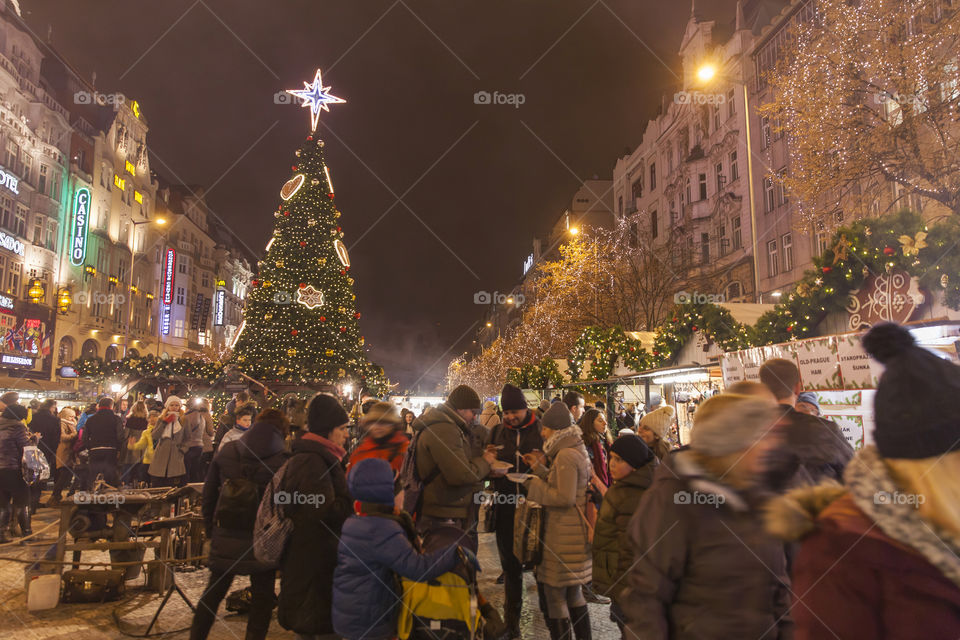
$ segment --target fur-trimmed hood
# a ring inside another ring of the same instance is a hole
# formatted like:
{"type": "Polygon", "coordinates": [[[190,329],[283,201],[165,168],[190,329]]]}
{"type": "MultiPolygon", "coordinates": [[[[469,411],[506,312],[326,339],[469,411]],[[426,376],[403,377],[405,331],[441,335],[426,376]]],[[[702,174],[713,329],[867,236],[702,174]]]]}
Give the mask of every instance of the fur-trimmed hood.
{"type": "Polygon", "coordinates": [[[924,558],[953,583],[960,586],[960,538],[921,518],[914,501],[898,500],[893,497],[906,494],[896,483],[875,447],[870,446],[858,451],[847,467],[844,475],[845,487],[832,482],[794,490],[770,503],[767,508],[766,525],[769,532],[786,540],[800,540],[816,528],[818,517],[832,518],[842,527],[853,519],[859,517],[875,524],[863,535],[886,538],[893,545],[908,548],[924,558]]]}

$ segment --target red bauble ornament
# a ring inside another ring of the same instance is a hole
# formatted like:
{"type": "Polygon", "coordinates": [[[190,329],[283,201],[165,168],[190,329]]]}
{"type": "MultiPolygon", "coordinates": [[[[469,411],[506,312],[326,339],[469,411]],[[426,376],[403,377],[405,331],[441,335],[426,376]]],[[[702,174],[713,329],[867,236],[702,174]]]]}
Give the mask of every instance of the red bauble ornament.
{"type": "Polygon", "coordinates": [[[306,242],[304,241],[300,241],[299,245],[302,247],[304,247],[306,246],[306,242]]]}
{"type": "Polygon", "coordinates": [[[791,325],[786,328],[786,329],[788,332],[792,332],[793,330],[793,326],[791,325]]]}
{"type": "Polygon", "coordinates": [[[693,327],[692,325],[692,331],[694,332],[698,331],[698,327],[694,325],[693,327]]]}
{"type": "Polygon", "coordinates": [[[675,317],[673,318],[672,319],[672,323],[675,323],[679,320],[677,319],[679,318],[675,317]]]}
{"type": "Polygon", "coordinates": [[[892,247],[888,246],[884,248],[883,253],[888,256],[890,256],[894,255],[896,250],[892,247]]]}
{"type": "Polygon", "coordinates": [[[259,280],[253,279],[251,285],[255,288],[259,286],[259,280]]]}
{"type": "Polygon", "coordinates": [[[311,141],[313,140],[313,136],[312,135],[308,135],[306,139],[307,141],[311,141]]]}
{"type": "Polygon", "coordinates": [[[324,322],[326,321],[326,317],[324,316],[320,316],[319,320],[321,321],[319,322],[324,322]]]}
{"type": "Polygon", "coordinates": [[[290,213],[289,211],[285,211],[283,215],[287,217],[289,217],[290,213]]]}
{"type": "Polygon", "coordinates": [[[355,319],[359,319],[361,316],[360,312],[356,312],[354,315],[355,319]]]}
{"type": "Polygon", "coordinates": [[[342,231],[342,227],[338,226],[337,228],[337,232],[341,232],[342,231]]]}
{"type": "Polygon", "coordinates": [[[299,284],[299,288],[304,289],[302,288],[306,288],[307,284],[302,282],[300,283],[299,284]]]}
{"type": "Polygon", "coordinates": [[[340,328],[340,332],[343,333],[344,333],[348,330],[347,329],[345,326],[341,326],[340,328]]]}
{"type": "Polygon", "coordinates": [[[294,165],[290,168],[294,171],[296,171],[298,168],[298,166],[296,165],[294,165]]]}
{"type": "Polygon", "coordinates": [[[291,331],[291,335],[295,336],[298,334],[298,330],[296,329],[292,329],[291,331]]]}
{"type": "Polygon", "coordinates": [[[829,273],[832,271],[832,267],[826,266],[825,265],[822,269],[822,272],[825,274],[829,273]]]}
{"type": "Polygon", "coordinates": [[[346,273],[346,271],[342,269],[341,272],[340,270],[341,275],[345,275],[346,273]]]}

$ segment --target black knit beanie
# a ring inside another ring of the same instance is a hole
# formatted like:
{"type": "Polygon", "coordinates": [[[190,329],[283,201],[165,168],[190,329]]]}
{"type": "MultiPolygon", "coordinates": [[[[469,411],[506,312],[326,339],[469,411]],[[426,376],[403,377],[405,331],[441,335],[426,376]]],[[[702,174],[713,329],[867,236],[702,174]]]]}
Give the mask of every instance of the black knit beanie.
{"type": "Polygon", "coordinates": [[[318,393],[311,400],[308,408],[307,423],[308,430],[313,433],[324,437],[328,436],[333,429],[349,422],[347,413],[337,398],[330,393],[318,393]]]}
{"type": "Polygon", "coordinates": [[[505,411],[514,410],[524,410],[528,409],[527,402],[521,390],[517,387],[508,383],[502,388],[501,395],[501,409],[505,411]]]}
{"type": "Polygon", "coordinates": [[[467,385],[460,385],[451,391],[447,399],[447,404],[455,410],[461,410],[474,409],[479,410],[482,406],[482,402],[476,391],[467,385]]]}
{"type": "Polygon", "coordinates": [[[610,447],[610,451],[617,454],[621,458],[629,465],[636,469],[641,468],[651,461],[654,455],[650,449],[643,440],[639,436],[626,434],[617,438],[610,447]]]}
{"type": "Polygon", "coordinates": [[[874,437],[878,451],[885,458],[919,459],[935,457],[960,448],[960,368],[915,344],[914,337],[904,328],[890,322],[874,326],[862,339],[863,347],[873,358],[885,365],[885,370],[880,379],[874,401],[876,422],[874,437]]]}

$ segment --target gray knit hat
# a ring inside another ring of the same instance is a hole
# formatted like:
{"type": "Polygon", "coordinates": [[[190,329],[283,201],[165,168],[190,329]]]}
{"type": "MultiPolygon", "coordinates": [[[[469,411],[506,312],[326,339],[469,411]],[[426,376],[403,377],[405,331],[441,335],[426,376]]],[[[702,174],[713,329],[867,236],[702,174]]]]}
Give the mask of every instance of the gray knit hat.
{"type": "Polygon", "coordinates": [[[10,405],[17,404],[19,400],[19,393],[15,391],[8,391],[0,396],[0,402],[6,405],[10,405]]]}
{"type": "Polygon", "coordinates": [[[546,428],[554,430],[562,430],[575,424],[573,417],[566,405],[561,402],[553,404],[543,415],[541,419],[541,425],[546,428]]]}
{"type": "Polygon", "coordinates": [[[712,397],[702,403],[694,415],[694,421],[690,443],[691,449],[705,455],[719,457],[747,450],[773,428],[778,417],[775,405],[771,402],[757,397],[734,394],[721,394],[712,397]]]}

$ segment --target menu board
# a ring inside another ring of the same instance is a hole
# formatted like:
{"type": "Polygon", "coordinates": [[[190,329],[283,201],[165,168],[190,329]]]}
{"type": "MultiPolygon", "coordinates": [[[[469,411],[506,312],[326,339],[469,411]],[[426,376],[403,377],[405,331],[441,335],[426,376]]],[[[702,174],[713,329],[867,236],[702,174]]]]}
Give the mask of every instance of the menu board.
{"type": "Polygon", "coordinates": [[[826,419],[834,421],[839,427],[844,436],[851,445],[855,451],[862,448],[864,444],[864,419],[862,415],[854,414],[828,414],[821,416],[826,419]]]}
{"type": "Polygon", "coordinates": [[[724,383],[728,386],[737,382],[743,381],[745,378],[744,366],[740,356],[740,352],[721,354],[720,362],[724,383]]]}
{"type": "Polygon", "coordinates": [[[868,355],[861,345],[862,334],[847,334],[836,337],[844,387],[846,389],[875,389],[884,369],[882,365],[868,355]]]}
{"type": "Polygon", "coordinates": [[[742,361],[744,376],[745,380],[759,381],[759,370],[765,359],[762,348],[752,348],[739,352],[742,356],[742,361]]]}
{"type": "Polygon", "coordinates": [[[840,373],[840,363],[837,356],[838,350],[836,336],[800,341],[796,343],[797,364],[799,368],[804,391],[821,390],[838,390],[843,389],[842,379],[840,373]]]}

